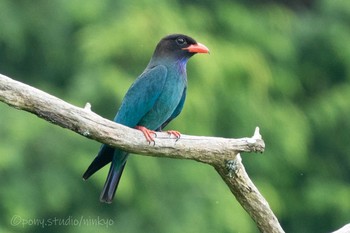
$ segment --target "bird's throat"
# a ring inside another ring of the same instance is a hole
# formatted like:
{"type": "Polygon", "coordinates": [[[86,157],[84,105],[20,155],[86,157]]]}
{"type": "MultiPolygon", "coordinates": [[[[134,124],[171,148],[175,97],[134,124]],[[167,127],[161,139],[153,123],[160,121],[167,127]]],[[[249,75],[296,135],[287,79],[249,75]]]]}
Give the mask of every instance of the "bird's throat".
{"type": "Polygon", "coordinates": [[[178,60],[177,65],[178,70],[180,74],[186,74],[186,67],[188,59],[189,58],[182,58],[178,60]]]}

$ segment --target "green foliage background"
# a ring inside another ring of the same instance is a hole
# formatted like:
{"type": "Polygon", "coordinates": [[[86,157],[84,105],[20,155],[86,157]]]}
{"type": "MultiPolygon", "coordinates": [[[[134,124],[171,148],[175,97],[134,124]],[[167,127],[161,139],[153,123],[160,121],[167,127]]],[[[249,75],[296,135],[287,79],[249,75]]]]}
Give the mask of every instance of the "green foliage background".
{"type": "MultiPolygon", "coordinates": [[[[157,42],[165,35],[176,32],[188,34],[210,48],[211,56],[197,55],[188,63],[189,89],[184,111],[169,127],[187,134],[232,137],[242,137],[252,135],[255,126],[259,125],[266,144],[266,152],[262,154],[243,154],[243,159],[251,178],[268,201],[286,232],[329,232],[349,222],[350,212],[350,120],[350,1],[342,0],[296,1],[283,1],[284,4],[271,1],[163,1],[80,1],[22,1],[0,0],[0,73],[4,74],[50,93],[78,106],[91,102],[93,111],[107,118],[113,118],[128,87],[147,64],[157,42]]],[[[104,169],[85,183],[80,177],[97,152],[100,144],[66,130],[52,125],[31,115],[0,104],[0,232],[7,232],[206,232],[258,232],[254,223],[239,205],[215,171],[210,167],[196,162],[132,156],[122,178],[114,203],[109,206],[97,201],[108,170],[104,169]],[[38,226],[32,221],[44,218],[46,225],[38,226]],[[76,222],[82,218],[86,221],[78,227],[76,222]],[[50,225],[55,218],[62,220],[50,225]]]]}

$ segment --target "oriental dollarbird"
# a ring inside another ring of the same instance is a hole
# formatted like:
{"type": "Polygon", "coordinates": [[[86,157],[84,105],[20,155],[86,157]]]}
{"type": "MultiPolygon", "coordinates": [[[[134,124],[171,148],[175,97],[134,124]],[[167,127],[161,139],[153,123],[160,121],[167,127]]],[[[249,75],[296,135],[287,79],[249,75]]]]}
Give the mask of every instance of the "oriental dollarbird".
{"type": "MultiPolygon", "coordinates": [[[[142,131],[147,141],[152,143],[155,131],[160,131],[171,121],[179,115],[183,107],[186,96],[187,82],[186,65],[188,60],[196,53],[210,53],[207,47],[197,42],[192,38],[188,36],[180,34],[173,34],[163,38],[158,44],[149,63],[141,75],[134,82],[127,92],[117,113],[114,119],[115,122],[142,131]]],[[[128,157],[128,152],[103,144],[100,149],[96,157],[83,175],[83,179],[86,180],[98,170],[107,164],[111,162],[110,169],[100,197],[101,202],[111,203],[113,199],[120,179],[128,157]]],[[[168,131],[169,134],[179,138],[181,134],[177,131],[168,131]]]]}

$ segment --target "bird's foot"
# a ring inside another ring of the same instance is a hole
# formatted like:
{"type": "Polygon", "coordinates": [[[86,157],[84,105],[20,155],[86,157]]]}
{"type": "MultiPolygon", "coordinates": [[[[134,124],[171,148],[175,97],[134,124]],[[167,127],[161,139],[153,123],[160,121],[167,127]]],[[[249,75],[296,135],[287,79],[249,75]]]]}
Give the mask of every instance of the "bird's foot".
{"type": "Polygon", "coordinates": [[[156,136],[156,132],[152,130],[150,130],[143,126],[136,126],[135,129],[137,129],[141,131],[144,135],[147,141],[147,142],[152,143],[150,142],[154,142],[154,137],[150,134],[154,134],[152,135],[156,136]]]}
{"type": "Polygon", "coordinates": [[[176,140],[180,139],[181,135],[182,134],[178,131],[172,130],[167,130],[169,131],[165,131],[170,135],[168,136],[174,135],[176,138],[176,140]]]}

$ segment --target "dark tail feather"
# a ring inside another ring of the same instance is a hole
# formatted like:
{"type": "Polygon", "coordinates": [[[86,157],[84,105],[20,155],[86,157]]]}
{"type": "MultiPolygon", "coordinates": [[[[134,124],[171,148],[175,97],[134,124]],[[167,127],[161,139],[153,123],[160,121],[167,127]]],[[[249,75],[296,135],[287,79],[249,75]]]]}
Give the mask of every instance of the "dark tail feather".
{"type": "Polygon", "coordinates": [[[102,145],[98,154],[86,171],[83,175],[83,179],[86,180],[97,171],[103,167],[107,164],[112,161],[111,165],[104,187],[100,197],[101,202],[111,203],[113,199],[120,179],[124,168],[126,163],[126,161],[128,154],[127,152],[112,148],[106,145],[102,145]]]}
{"type": "Polygon", "coordinates": [[[100,149],[99,153],[90,165],[83,175],[83,179],[86,180],[91,176],[97,171],[103,167],[107,164],[112,161],[115,149],[103,144],[100,149]]]}
{"type": "Polygon", "coordinates": [[[122,166],[115,166],[114,162],[112,162],[108,175],[108,176],[104,185],[102,192],[100,196],[100,201],[103,202],[108,203],[112,203],[115,193],[121,177],[123,171],[126,163],[126,160],[122,166]]]}

